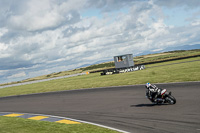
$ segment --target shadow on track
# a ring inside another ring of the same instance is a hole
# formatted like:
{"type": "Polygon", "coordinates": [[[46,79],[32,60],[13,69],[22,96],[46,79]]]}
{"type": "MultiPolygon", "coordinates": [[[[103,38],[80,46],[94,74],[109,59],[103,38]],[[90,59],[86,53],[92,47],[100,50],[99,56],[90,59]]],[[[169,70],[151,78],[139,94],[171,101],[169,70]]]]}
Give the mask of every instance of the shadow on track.
{"type": "Polygon", "coordinates": [[[136,105],[132,105],[129,107],[147,107],[160,106],[169,105],[167,104],[138,104],[136,105]]]}

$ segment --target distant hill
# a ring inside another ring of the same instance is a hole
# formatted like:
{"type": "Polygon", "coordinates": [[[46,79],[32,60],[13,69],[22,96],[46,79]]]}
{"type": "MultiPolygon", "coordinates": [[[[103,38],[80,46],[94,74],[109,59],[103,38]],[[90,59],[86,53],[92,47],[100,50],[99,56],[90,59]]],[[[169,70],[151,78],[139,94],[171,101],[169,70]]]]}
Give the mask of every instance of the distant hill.
{"type": "Polygon", "coordinates": [[[170,47],[156,51],[145,51],[137,55],[133,55],[135,56],[138,56],[152,54],[161,53],[170,51],[183,50],[187,50],[200,49],[200,44],[195,44],[193,45],[186,45],[175,47],[170,47]]]}
{"type": "Polygon", "coordinates": [[[187,50],[200,49],[200,44],[196,44],[194,45],[186,45],[175,47],[170,47],[163,50],[162,52],[172,51],[179,50],[187,50]]]}
{"type": "MultiPolygon", "coordinates": [[[[193,45],[186,45],[175,47],[168,47],[168,48],[157,51],[146,51],[137,55],[133,55],[135,56],[139,56],[144,55],[154,54],[166,52],[171,51],[183,50],[187,50],[200,49],[200,44],[195,44],[193,45]]],[[[90,64],[85,64],[77,68],[83,68],[91,66],[94,66],[99,64],[113,61],[113,58],[109,60],[100,60],[94,63],[90,64]]]]}
{"type": "MultiPolygon", "coordinates": [[[[189,57],[188,58],[199,56],[200,56],[200,44],[195,44],[197,45],[185,45],[185,46],[169,48],[164,50],[164,52],[154,52],[156,53],[151,52],[147,52],[139,56],[134,57],[134,63],[135,65],[146,64],[150,64],[173,60],[178,59],[185,58],[189,57]],[[194,50],[195,49],[197,50],[194,50]]],[[[3,84],[0,84],[0,86],[14,84],[32,81],[39,80],[47,79],[51,78],[60,77],[68,75],[71,75],[79,73],[90,72],[99,72],[105,69],[115,68],[115,65],[113,60],[109,61],[110,60],[102,60],[94,63],[92,64],[94,65],[87,64],[83,65],[80,69],[80,67],[72,70],[64,71],[53,73],[47,75],[43,75],[36,77],[28,79],[21,81],[3,84]]]]}

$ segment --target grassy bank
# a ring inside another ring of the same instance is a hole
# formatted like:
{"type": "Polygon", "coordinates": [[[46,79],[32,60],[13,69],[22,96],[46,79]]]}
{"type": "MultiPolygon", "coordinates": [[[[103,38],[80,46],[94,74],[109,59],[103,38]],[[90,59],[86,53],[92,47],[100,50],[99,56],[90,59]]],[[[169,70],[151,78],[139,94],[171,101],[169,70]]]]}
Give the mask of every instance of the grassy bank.
{"type": "Polygon", "coordinates": [[[103,128],[87,124],[72,124],[70,125],[51,122],[40,121],[24,119],[22,118],[13,118],[2,116],[0,116],[0,132],[3,133],[118,133],[118,132],[103,128]]]}
{"type": "Polygon", "coordinates": [[[162,61],[177,59],[186,57],[190,57],[200,55],[200,49],[195,49],[197,50],[183,50],[171,51],[162,53],[152,54],[140,56],[135,57],[134,60],[135,64],[151,63],[155,62],[162,61]]]}
{"type": "MultiPolygon", "coordinates": [[[[144,70],[126,73],[112,75],[100,76],[100,73],[96,73],[87,75],[80,76],[68,78],[55,80],[44,82],[31,84],[1,89],[0,90],[0,97],[16,95],[28,94],[45,92],[56,91],[78,89],[111,86],[131,85],[138,84],[145,84],[146,82],[157,83],[179,82],[190,81],[200,81],[200,57],[195,57],[197,58],[193,58],[167,62],[148,65],[146,65],[146,69],[144,70]]],[[[30,120],[19,118],[11,118],[0,116],[0,132],[3,133],[36,133],[34,132],[41,133],[89,133],[93,132],[98,133],[116,133],[113,131],[95,126],[86,124],[70,125],[39,121],[30,120]]]]}
{"type": "Polygon", "coordinates": [[[55,91],[68,90],[76,89],[89,88],[101,87],[110,86],[133,85],[136,84],[145,84],[146,82],[159,83],[177,82],[192,81],[200,81],[200,61],[191,62],[187,62],[189,61],[200,60],[200,56],[195,58],[186,59],[180,60],[154,64],[150,65],[146,65],[146,69],[145,70],[137,71],[126,73],[111,75],[102,76],[98,73],[68,78],[55,80],[44,82],[31,84],[1,89],[0,90],[0,97],[6,96],[17,95],[36,93],[55,91]],[[176,63],[185,62],[187,63],[176,64],[176,63]]]}
{"type": "MultiPolygon", "coordinates": [[[[200,56],[200,49],[195,49],[197,50],[185,50],[173,51],[161,53],[145,55],[134,57],[134,61],[135,65],[140,64],[152,63],[160,61],[164,61],[169,60],[183,58],[185,57],[200,56]]],[[[110,62],[107,62],[99,64],[92,65],[87,67],[75,69],[74,70],[64,71],[53,73],[46,75],[39,76],[34,78],[27,79],[22,81],[14,82],[10,83],[0,84],[0,86],[13,84],[26,82],[38,80],[46,79],[50,78],[64,76],[79,73],[85,72],[90,71],[88,72],[95,71],[112,68],[115,67],[113,61],[110,62]]]]}

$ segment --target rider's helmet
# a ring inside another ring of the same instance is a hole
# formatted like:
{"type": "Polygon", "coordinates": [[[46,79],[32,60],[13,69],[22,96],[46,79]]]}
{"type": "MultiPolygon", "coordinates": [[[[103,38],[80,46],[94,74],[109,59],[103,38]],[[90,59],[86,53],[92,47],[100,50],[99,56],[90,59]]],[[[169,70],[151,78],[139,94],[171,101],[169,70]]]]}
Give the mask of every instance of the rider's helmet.
{"type": "Polygon", "coordinates": [[[148,88],[152,85],[150,83],[146,83],[145,87],[148,88]]]}

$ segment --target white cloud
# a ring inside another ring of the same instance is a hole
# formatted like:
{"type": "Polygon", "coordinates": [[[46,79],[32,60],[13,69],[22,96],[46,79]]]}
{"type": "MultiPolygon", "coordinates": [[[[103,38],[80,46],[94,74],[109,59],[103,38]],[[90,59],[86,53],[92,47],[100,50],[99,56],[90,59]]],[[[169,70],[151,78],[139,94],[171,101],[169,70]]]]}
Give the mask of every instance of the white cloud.
{"type": "Polygon", "coordinates": [[[198,20],[196,20],[191,23],[192,26],[199,26],[200,24],[200,19],[198,20]]]}
{"type": "Polygon", "coordinates": [[[8,32],[8,29],[4,28],[0,28],[0,37],[1,37],[8,32]]]}
{"type": "Polygon", "coordinates": [[[164,50],[162,49],[156,49],[151,51],[155,52],[158,52],[164,50]]]}
{"type": "Polygon", "coordinates": [[[7,49],[9,47],[4,44],[5,43],[0,43],[0,51],[3,51],[7,49]]]}
{"type": "Polygon", "coordinates": [[[179,6],[184,6],[188,8],[192,8],[199,7],[200,3],[200,1],[198,0],[166,0],[168,1],[164,0],[154,0],[156,4],[163,6],[169,7],[172,8],[179,6]]]}
{"type": "MultiPolygon", "coordinates": [[[[0,64],[1,70],[9,70],[3,74],[14,79],[18,77],[28,78],[34,76],[71,69],[87,64],[92,64],[98,61],[105,60],[112,60],[113,56],[122,54],[131,53],[136,55],[145,51],[155,51],[166,48],[170,46],[179,46],[187,44],[191,44],[199,42],[199,24],[198,20],[193,21],[190,25],[179,27],[166,25],[164,20],[166,19],[162,6],[169,7],[173,7],[167,3],[153,0],[147,1],[103,0],[98,2],[91,0],[71,0],[67,1],[63,0],[44,0],[40,1],[30,0],[19,0],[19,3],[15,1],[10,6],[9,2],[4,2],[0,0],[0,10],[4,15],[0,15],[0,61],[4,63],[0,64]],[[101,12],[101,17],[97,16],[89,17],[81,17],[81,13],[86,7],[91,8],[96,8],[101,12]],[[120,12],[119,9],[122,9],[126,8],[126,12],[120,12]],[[8,7],[2,7],[2,2],[8,7]],[[24,73],[20,71],[25,71],[24,73]]],[[[172,4],[175,6],[180,4],[176,2],[172,4]]]]}
{"type": "Polygon", "coordinates": [[[14,4],[18,4],[15,12],[10,11],[12,12],[9,14],[7,14],[8,20],[7,19],[8,25],[17,30],[33,31],[42,30],[49,28],[56,28],[64,23],[66,24],[73,23],[79,21],[80,17],[78,13],[76,10],[84,5],[84,1],[82,1],[83,5],[80,4],[80,0],[66,1],[58,0],[42,0],[38,1],[34,0],[29,0],[24,2],[22,6],[18,5],[19,4],[21,4],[21,2],[14,4]]]}
{"type": "Polygon", "coordinates": [[[24,72],[19,72],[21,73],[17,73],[7,77],[8,79],[17,78],[21,78],[26,76],[26,73],[24,72]]]}

